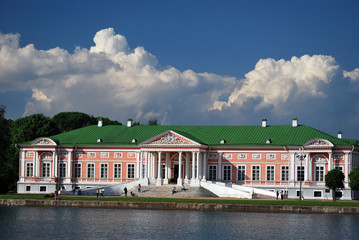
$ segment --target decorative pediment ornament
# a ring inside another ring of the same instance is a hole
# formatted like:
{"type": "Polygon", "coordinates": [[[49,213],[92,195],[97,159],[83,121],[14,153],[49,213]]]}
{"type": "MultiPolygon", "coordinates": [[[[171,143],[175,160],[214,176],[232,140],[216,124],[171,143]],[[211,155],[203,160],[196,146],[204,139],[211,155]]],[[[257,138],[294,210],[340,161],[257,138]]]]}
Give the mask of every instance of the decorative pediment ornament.
{"type": "Polygon", "coordinates": [[[34,141],[32,141],[31,145],[42,145],[51,146],[55,146],[57,145],[52,139],[48,138],[39,138],[35,139],[34,141]]]}
{"type": "Polygon", "coordinates": [[[318,163],[326,163],[328,161],[326,157],[323,155],[317,155],[313,157],[313,162],[318,163]]]}
{"type": "Polygon", "coordinates": [[[52,160],[52,154],[48,153],[44,153],[40,155],[40,159],[43,160],[52,160]]]}
{"type": "Polygon", "coordinates": [[[181,135],[170,130],[167,131],[152,138],[148,140],[143,142],[141,145],[166,145],[199,145],[198,143],[181,135]]]}
{"type": "Polygon", "coordinates": [[[307,141],[304,145],[305,147],[314,148],[322,147],[326,148],[330,148],[334,146],[330,141],[323,139],[314,139],[307,141]]]}

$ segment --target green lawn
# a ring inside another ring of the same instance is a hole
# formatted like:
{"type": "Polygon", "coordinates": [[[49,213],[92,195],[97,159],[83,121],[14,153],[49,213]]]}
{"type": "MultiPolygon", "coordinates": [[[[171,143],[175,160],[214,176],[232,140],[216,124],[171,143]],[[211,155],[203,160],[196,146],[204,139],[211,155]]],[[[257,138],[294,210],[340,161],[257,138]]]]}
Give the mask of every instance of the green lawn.
{"type": "MultiPolygon", "coordinates": [[[[331,201],[309,200],[300,201],[296,200],[283,200],[285,201],[277,200],[246,200],[221,198],[205,199],[199,199],[177,198],[155,198],[133,197],[103,197],[81,196],[63,196],[59,195],[60,200],[70,200],[93,201],[127,201],[150,202],[180,202],[203,203],[215,203],[219,204],[223,203],[230,204],[247,204],[270,205],[289,205],[312,206],[338,206],[359,207],[359,201],[337,201],[335,202],[331,201]]],[[[0,195],[0,199],[32,199],[51,200],[54,198],[46,198],[42,195],[27,195],[17,194],[11,195],[0,195]]]]}

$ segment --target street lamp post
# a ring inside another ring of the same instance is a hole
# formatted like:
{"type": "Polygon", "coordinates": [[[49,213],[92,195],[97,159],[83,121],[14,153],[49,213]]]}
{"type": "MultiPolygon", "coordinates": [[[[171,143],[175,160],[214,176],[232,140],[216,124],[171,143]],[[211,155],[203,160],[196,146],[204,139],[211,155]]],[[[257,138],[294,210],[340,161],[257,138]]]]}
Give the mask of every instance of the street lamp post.
{"type": "Polygon", "coordinates": [[[300,154],[296,154],[297,159],[301,160],[300,161],[300,188],[299,199],[301,202],[302,198],[302,180],[303,176],[302,167],[302,161],[306,158],[306,154],[304,153],[303,146],[302,149],[298,149],[302,152],[300,154]]]}

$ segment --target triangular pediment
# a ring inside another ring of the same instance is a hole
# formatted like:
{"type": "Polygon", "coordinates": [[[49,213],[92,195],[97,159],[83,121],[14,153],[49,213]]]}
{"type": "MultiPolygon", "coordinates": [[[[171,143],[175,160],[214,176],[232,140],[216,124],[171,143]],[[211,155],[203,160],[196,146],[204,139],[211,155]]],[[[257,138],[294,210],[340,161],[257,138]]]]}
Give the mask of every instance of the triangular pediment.
{"type": "Polygon", "coordinates": [[[55,146],[57,145],[56,142],[55,143],[52,139],[48,138],[42,137],[40,138],[38,138],[32,141],[31,144],[32,145],[40,145],[45,146],[43,145],[50,146],[55,146]]]}
{"type": "Polygon", "coordinates": [[[329,141],[325,139],[321,139],[317,138],[319,139],[312,139],[308,141],[303,145],[308,148],[308,147],[311,148],[330,148],[334,146],[334,144],[329,141]]]}
{"type": "Polygon", "coordinates": [[[187,145],[199,146],[200,144],[186,137],[171,130],[167,130],[169,131],[164,132],[149,139],[141,143],[140,145],[144,146],[145,145],[165,146],[178,145],[189,146],[187,145]]]}

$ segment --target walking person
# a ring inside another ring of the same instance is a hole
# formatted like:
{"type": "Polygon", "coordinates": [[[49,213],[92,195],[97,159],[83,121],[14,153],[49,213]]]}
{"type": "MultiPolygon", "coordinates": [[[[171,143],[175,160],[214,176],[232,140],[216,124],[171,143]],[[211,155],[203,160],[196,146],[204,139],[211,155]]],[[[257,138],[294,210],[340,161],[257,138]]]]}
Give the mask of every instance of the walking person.
{"type": "Polygon", "coordinates": [[[138,184],[138,191],[140,194],[141,190],[141,186],[142,185],[138,184]]]}
{"type": "Polygon", "coordinates": [[[102,197],[104,197],[104,194],[105,190],[106,189],[102,188],[102,197]]]}
{"type": "Polygon", "coordinates": [[[278,189],[276,192],[276,198],[278,201],[279,194],[278,189]]]}
{"type": "Polygon", "coordinates": [[[124,193],[127,198],[127,187],[124,188],[124,193]]]}
{"type": "Polygon", "coordinates": [[[99,197],[99,189],[96,189],[96,196],[99,197]]]}
{"type": "Polygon", "coordinates": [[[281,200],[283,200],[284,196],[283,191],[282,189],[280,195],[281,196],[281,200]]]}

